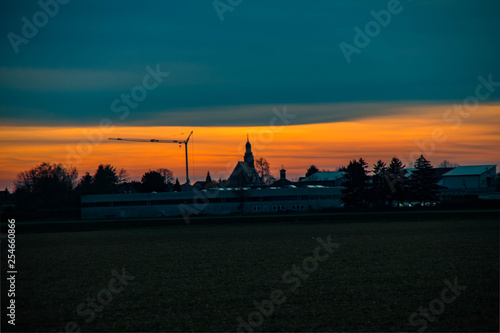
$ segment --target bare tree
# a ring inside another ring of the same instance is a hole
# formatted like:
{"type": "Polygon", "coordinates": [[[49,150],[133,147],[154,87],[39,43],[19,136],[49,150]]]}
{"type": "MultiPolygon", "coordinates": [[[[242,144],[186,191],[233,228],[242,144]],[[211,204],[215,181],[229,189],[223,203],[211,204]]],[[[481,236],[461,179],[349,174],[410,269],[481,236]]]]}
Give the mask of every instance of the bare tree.
{"type": "Polygon", "coordinates": [[[454,168],[459,166],[459,164],[455,163],[445,160],[444,161],[440,163],[438,167],[441,168],[454,168]]]}
{"type": "Polygon", "coordinates": [[[256,159],[255,160],[255,167],[258,174],[260,178],[265,184],[269,184],[275,181],[275,179],[272,175],[270,171],[270,165],[265,158],[261,157],[256,159]]]}
{"type": "Polygon", "coordinates": [[[72,167],[67,168],[60,164],[53,164],[43,163],[29,170],[18,173],[14,183],[16,190],[24,191],[32,193],[43,193],[50,196],[53,191],[70,191],[74,189],[78,175],[76,168],[72,167]]]}
{"type": "Polygon", "coordinates": [[[78,205],[78,201],[74,195],[74,188],[77,182],[78,173],[75,167],[65,167],[61,164],[55,164],[43,163],[27,171],[20,172],[14,182],[17,201],[16,205],[19,210],[27,213],[34,217],[40,217],[44,210],[46,215],[51,210],[56,210],[65,209],[78,205]]]}
{"type": "Polygon", "coordinates": [[[118,179],[117,183],[120,184],[122,184],[126,182],[130,179],[130,176],[128,172],[123,168],[122,168],[118,171],[117,175],[118,179]]]}
{"type": "Polygon", "coordinates": [[[160,168],[156,170],[156,171],[162,175],[165,181],[165,183],[169,184],[173,182],[174,181],[173,172],[170,170],[166,168],[160,168]]]}

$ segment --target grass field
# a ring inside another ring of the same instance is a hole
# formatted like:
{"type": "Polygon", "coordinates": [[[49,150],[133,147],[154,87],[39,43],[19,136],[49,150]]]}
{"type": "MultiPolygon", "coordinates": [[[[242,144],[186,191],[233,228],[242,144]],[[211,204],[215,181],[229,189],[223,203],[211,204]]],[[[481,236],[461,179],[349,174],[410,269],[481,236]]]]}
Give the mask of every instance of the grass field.
{"type": "MultiPolygon", "coordinates": [[[[168,226],[140,228],[112,229],[79,232],[21,233],[17,236],[16,327],[7,325],[5,310],[7,280],[2,277],[2,331],[62,331],[73,326],[85,331],[238,331],[238,316],[247,323],[253,320],[254,326],[246,326],[256,331],[415,331],[427,324],[427,331],[499,331],[499,213],[449,218],[440,217],[420,219],[416,217],[386,220],[366,221],[327,219],[309,222],[305,219],[293,222],[168,226]],[[324,261],[310,260],[319,244],[316,238],[328,239],[340,245],[329,253],[320,248],[324,261]],[[425,320],[419,315],[413,318],[413,327],[408,318],[421,307],[428,309],[431,303],[439,313],[425,320]],[[443,289],[449,288],[444,279],[455,285],[455,277],[460,285],[467,286],[465,290],[444,293],[449,303],[440,301],[443,289]],[[106,304],[92,315],[93,309],[86,301],[89,297],[102,300],[106,304]],[[125,278],[121,286],[111,272],[123,270],[134,279],[125,278]],[[254,301],[267,307],[260,316],[254,301]],[[278,298],[281,304],[269,308],[270,300],[278,298]],[[302,267],[303,262],[307,268],[290,273],[294,266],[302,267]]],[[[2,238],[2,276],[6,270],[5,238],[2,238]]]]}

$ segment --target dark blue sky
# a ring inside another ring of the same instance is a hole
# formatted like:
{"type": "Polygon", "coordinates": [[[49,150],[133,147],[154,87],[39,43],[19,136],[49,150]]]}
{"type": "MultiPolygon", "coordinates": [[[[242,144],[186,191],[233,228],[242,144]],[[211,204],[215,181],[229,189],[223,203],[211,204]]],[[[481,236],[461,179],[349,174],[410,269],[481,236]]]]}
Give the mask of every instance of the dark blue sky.
{"type": "MultiPolygon", "coordinates": [[[[400,0],[400,14],[393,14],[390,23],[363,48],[347,62],[339,46],[342,41],[354,45],[355,27],[363,29],[373,18],[369,12],[387,9],[389,1],[256,1],[244,0],[220,19],[211,1],[89,1],[73,0],[59,9],[27,44],[19,44],[17,54],[7,36],[12,32],[22,37],[23,16],[32,22],[34,14],[41,9],[37,1],[2,0],[0,4],[0,121],[5,124],[30,125],[97,125],[100,119],[116,117],[111,108],[112,102],[142,82],[147,66],[171,73],[122,121],[125,125],[266,125],[271,107],[285,105],[299,115],[297,123],[332,121],[391,112],[390,108],[370,107],[364,103],[434,104],[459,102],[474,92],[478,76],[492,74],[494,81],[500,81],[500,1],[400,0]],[[351,108],[335,107],[346,103],[360,106],[351,108]]],[[[499,100],[496,92],[488,102],[499,100]]]]}

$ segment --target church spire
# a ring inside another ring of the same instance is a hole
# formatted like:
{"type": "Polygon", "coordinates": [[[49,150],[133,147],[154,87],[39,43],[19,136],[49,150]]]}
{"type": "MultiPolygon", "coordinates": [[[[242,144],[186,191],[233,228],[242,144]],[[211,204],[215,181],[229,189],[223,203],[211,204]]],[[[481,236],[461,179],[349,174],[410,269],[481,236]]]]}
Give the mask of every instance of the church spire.
{"type": "Polygon", "coordinates": [[[249,135],[247,134],[246,152],[245,153],[244,158],[244,162],[246,162],[251,168],[255,168],[254,162],[254,158],[253,154],[251,150],[251,145],[249,141],[249,135]]]}

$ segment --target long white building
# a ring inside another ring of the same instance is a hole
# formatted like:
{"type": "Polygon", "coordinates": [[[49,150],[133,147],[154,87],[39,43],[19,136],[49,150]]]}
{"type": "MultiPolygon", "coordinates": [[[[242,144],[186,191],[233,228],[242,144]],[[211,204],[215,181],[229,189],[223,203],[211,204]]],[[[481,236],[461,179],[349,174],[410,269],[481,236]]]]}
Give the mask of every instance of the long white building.
{"type": "Polygon", "coordinates": [[[448,172],[443,175],[441,180],[438,184],[446,187],[449,189],[472,190],[481,191],[494,190],[495,188],[496,165],[474,165],[472,166],[459,166],[448,172]]]}
{"type": "Polygon", "coordinates": [[[308,186],[299,188],[292,187],[286,188],[265,188],[261,189],[239,188],[214,188],[209,190],[178,192],[122,194],[90,195],[83,195],[81,201],[81,214],[83,219],[130,218],[194,215],[202,214],[215,215],[222,215],[240,213],[276,213],[288,211],[317,211],[341,206],[341,187],[308,186]]]}

